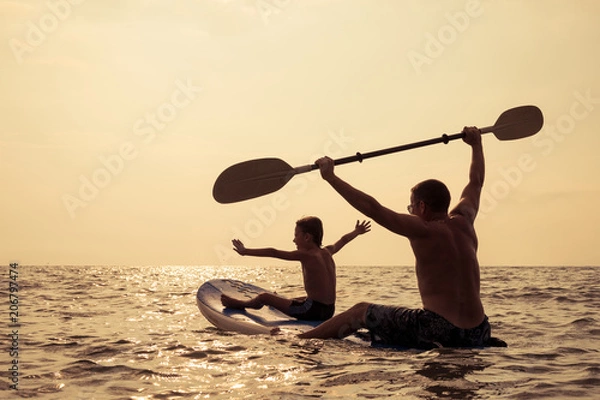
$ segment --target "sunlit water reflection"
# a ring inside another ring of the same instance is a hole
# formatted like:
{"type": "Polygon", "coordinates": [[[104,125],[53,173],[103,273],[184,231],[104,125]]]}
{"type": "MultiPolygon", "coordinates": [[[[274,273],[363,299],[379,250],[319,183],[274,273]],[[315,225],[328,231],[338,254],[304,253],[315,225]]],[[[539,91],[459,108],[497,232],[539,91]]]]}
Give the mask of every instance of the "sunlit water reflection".
{"type": "MultiPolygon", "coordinates": [[[[412,399],[455,398],[528,398],[532,392],[539,398],[596,398],[600,385],[599,324],[600,294],[597,268],[487,268],[482,271],[482,296],[496,336],[508,341],[509,348],[473,349],[444,349],[428,351],[399,351],[365,347],[348,341],[301,340],[291,337],[247,336],[217,330],[202,317],[195,304],[195,292],[203,282],[216,278],[240,279],[291,296],[302,294],[301,280],[297,267],[273,267],[265,268],[200,266],[128,267],[22,267],[20,271],[19,391],[10,390],[8,377],[0,382],[0,392],[25,398],[69,399],[290,398],[386,398],[390,396],[412,399]]],[[[340,267],[338,281],[338,312],[362,300],[415,306],[419,304],[412,267],[340,267]]]]}

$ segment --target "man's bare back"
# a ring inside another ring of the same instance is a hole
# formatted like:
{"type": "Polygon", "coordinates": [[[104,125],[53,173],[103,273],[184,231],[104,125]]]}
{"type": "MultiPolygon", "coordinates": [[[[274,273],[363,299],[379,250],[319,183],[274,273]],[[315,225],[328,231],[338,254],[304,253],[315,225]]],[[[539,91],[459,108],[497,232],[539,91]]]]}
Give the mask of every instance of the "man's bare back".
{"type": "Polygon", "coordinates": [[[464,219],[457,214],[438,221],[429,221],[431,234],[422,238],[410,240],[416,259],[416,271],[419,291],[421,296],[423,308],[439,314],[459,328],[471,328],[477,326],[484,317],[484,311],[479,295],[480,284],[479,277],[479,266],[476,256],[477,240],[464,219]]]}

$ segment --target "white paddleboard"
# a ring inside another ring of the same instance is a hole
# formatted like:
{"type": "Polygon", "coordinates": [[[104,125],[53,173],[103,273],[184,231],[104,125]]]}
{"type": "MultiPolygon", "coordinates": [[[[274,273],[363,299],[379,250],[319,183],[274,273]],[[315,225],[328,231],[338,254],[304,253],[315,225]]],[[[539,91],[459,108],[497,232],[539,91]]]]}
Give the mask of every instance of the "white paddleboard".
{"type": "Polygon", "coordinates": [[[261,293],[269,291],[257,286],[237,280],[225,279],[217,279],[206,282],[198,288],[196,299],[198,307],[205,318],[217,328],[228,331],[233,331],[244,334],[269,334],[273,328],[278,328],[284,333],[298,334],[316,326],[321,322],[298,320],[287,315],[274,308],[267,306],[257,310],[253,309],[238,310],[224,307],[221,302],[221,294],[226,294],[237,299],[250,299],[261,293]]]}

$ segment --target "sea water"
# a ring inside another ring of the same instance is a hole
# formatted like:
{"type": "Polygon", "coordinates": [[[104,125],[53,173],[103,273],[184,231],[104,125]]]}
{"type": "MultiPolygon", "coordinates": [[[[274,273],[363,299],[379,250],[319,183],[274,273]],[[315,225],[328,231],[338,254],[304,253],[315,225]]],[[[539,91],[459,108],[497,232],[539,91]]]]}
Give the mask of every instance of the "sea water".
{"type": "MultiPolygon", "coordinates": [[[[144,267],[74,266],[18,266],[18,275],[10,274],[8,265],[2,273],[5,280],[0,289],[3,322],[0,391],[0,398],[79,399],[345,399],[349,398],[460,399],[600,399],[600,267],[482,267],[482,299],[495,336],[507,341],[509,348],[412,350],[404,351],[367,347],[345,340],[305,340],[284,336],[247,336],[218,330],[205,320],[195,304],[195,291],[205,281],[216,278],[240,279],[276,291],[283,296],[303,295],[299,267],[291,265],[283,267],[165,266],[144,267]],[[18,286],[18,302],[10,301],[10,287],[18,286]]],[[[338,266],[338,312],[360,301],[419,307],[413,267],[338,266]]]]}

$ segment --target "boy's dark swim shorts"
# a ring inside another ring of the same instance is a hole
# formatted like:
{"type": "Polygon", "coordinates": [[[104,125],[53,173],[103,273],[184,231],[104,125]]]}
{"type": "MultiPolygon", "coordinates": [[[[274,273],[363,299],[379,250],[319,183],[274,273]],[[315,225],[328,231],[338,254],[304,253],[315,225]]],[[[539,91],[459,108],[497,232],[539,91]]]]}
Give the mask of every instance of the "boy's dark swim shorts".
{"type": "Polygon", "coordinates": [[[400,307],[370,304],[366,314],[366,324],[375,343],[423,349],[429,349],[437,347],[483,347],[490,338],[491,328],[486,315],[481,324],[475,328],[465,329],[458,328],[436,313],[423,309],[409,309],[400,307]]]}
{"type": "Polygon", "coordinates": [[[332,317],[335,311],[335,304],[327,305],[317,301],[308,298],[303,301],[293,300],[289,310],[289,315],[297,319],[303,320],[320,321],[326,320],[332,317]]]}

